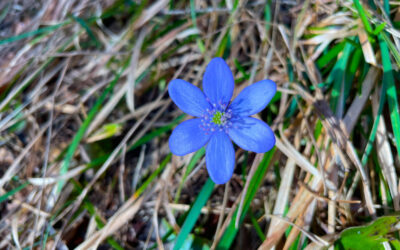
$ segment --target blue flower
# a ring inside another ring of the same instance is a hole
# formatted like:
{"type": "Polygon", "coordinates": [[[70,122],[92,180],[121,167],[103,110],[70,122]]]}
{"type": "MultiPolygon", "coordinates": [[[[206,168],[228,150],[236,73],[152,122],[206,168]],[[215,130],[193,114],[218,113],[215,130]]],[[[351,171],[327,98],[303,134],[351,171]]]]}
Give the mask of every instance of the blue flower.
{"type": "Polygon", "coordinates": [[[276,84],[270,80],[262,80],[247,87],[231,102],[234,86],[234,80],[231,70],[222,58],[213,58],[207,66],[203,79],[203,92],[195,86],[181,79],[172,80],[169,84],[169,95],[176,105],[184,112],[196,118],[185,121],[178,125],[173,131],[169,139],[169,147],[173,154],[180,156],[196,151],[206,145],[206,166],[211,179],[217,184],[224,184],[230,179],[233,173],[235,162],[235,152],[231,140],[235,142],[238,146],[246,150],[261,153],[269,151],[275,144],[275,137],[273,132],[267,124],[250,116],[262,111],[276,93],[276,84]]]}

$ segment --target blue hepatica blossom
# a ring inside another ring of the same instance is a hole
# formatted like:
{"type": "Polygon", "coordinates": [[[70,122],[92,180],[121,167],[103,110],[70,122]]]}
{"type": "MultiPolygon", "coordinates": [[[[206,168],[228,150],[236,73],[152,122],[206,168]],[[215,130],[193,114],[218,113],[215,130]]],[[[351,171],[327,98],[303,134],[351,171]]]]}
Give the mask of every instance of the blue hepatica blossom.
{"type": "Polygon", "coordinates": [[[206,166],[211,179],[217,184],[224,184],[231,178],[235,164],[235,152],[231,140],[235,142],[238,146],[246,150],[261,153],[269,151],[275,144],[275,136],[270,127],[264,122],[250,116],[262,111],[276,93],[276,84],[270,80],[263,80],[246,87],[231,103],[234,87],[234,80],[231,70],[222,58],[213,58],[207,66],[203,79],[203,92],[195,86],[181,79],[172,80],[169,84],[169,95],[176,105],[184,112],[196,118],[185,121],[178,125],[173,131],[169,139],[169,147],[173,154],[180,156],[196,151],[206,145],[206,166]]]}

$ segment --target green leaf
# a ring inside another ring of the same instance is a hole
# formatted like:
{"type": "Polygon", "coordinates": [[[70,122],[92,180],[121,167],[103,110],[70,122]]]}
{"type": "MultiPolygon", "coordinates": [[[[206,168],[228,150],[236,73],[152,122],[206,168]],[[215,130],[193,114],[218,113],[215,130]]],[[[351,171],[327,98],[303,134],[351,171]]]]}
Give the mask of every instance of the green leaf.
{"type": "MultiPolygon", "coordinates": [[[[86,131],[100,109],[101,106],[105,100],[108,95],[109,95],[122,74],[129,64],[129,59],[118,73],[113,80],[96,101],[94,105],[90,111],[89,111],[88,115],[75,135],[72,141],[67,150],[66,155],[62,163],[60,170],[60,175],[64,174],[68,171],[69,165],[75,153],[75,152],[84,136],[86,131]]],[[[58,188],[57,191],[60,192],[64,184],[64,181],[60,180],[58,184],[58,188]]]]}
{"type": "Polygon", "coordinates": [[[267,0],[267,4],[265,4],[265,14],[264,12],[265,27],[266,33],[268,33],[270,29],[271,25],[271,19],[272,21],[271,15],[272,17],[271,13],[271,9],[272,3],[271,5],[271,0],[267,0]]]}
{"type": "Polygon", "coordinates": [[[365,28],[368,33],[372,33],[372,28],[367,18],[367,15],[362,5],[361,5],[359,0],[353,0],[353,1],[361,19],[363,24],[365,28]]]}
{"type": "Polygon", "coordinates": [[[87,142],[91,143],[92,142],[101,140],[109,138],[120,133],[122,129],[122,125],[120,124],[114,123],[110,123],[104,125],[95,133],[87,139],[87,142]]]}
{"type": "Polygon", "coordinates": [[[9,3],[7,3],[5,7],[3,5],[3,9],[0,13],[0,23],[2,22],[7,15],[9,11],[12,8],[10,8],[12,4],[10,1],[9,3]]]}
{"type": "Polygon", "coordinates": [[[244,78],[248,80],[250,79],[250,74],[248,74],[244,68],[236,58],[234,58],[234,63],[237,69],[238,70],[242,73],[244,78]]]}
{"type": "Polygon", "coordinates": [[[188,215],[185,220],[183,225],[177,238],[173,249],[176,250],[181,249],[193,228],[199,216],[200,216],[201,210],[204,206],[209,198],[213,190],[215,183],[209,178],[204,185],[192,207],[190,210],[188,215]]]}
{"type": "Polygon", "coordinates": [[[397,149],[398,155],[400,157],[400,122],[399,107],[397,97],[397,92],[394,80],[391,63],[389,51],[387,44],[381,35],[378,35],[379,43],[381,50],[382,57],[383,73],[383,82],[387,84],[386,92],[389,106],[390,116],[397,149]]]}
{"type": "Polygon", "coordinates": [[[219,45],[216,53],[215,56],[220,57],[224,57],[225,51],[226,53],[226,49],[228,46],[230,41],[230,37],[228,31],[223,38],[220,44],[219,45]]]}
{"type": "Polygon", "coordinates": [[[344,41],[340,43],[331,48],[328,52],[320,57],[317,61],[317,66],[320,68],[324,67],[326,65],[330,62],[335,58],[336,58],[339,53],[343,50],[346,44],[346,41],[344,41]]]}
{"type": "MultiPolygon", "coordinates": [[[[385,242],[392,243],[391,240],[392,237],[388,235],[391,230],[395,224],[397,224],[400,218],[399,216],[384,216],[386,217],[381,217],[376,220],[371,224],[366,226],[356,227],[345,229],[341,234],[340,238],[336,240],[334,244],[335,250],[338,249],[372,249],[376,250],[385,249],[384,244],[385,242]]],[[[394,244],[398,244],[400,242],[397,240],[393,240],[394,244]]]]}
{"type": "MultiPolygon", "coordinates": [[[[195,0],[190,0],[190,10],[192,22],[194,27],[197,29],[196,11],[195,8],[195,0]]],[[[202,53],[206,52],[205,51],[205,47],[199,35],[198,35],[196,40],[197,46],[198,44],[199,50],[202,53]]]]}
{"type": "MultiPolygon", "coordinates": [[[[342,54],[336,63],[332,71],[331,75],[333,78],[334,83],[332,91],[330,103],[332,110],[336,113],[338,105],[340,95],[343,94],[342,88],[342,84],[344,84],[344,76],[350,56],[354,48],[350,43],[347,43],[344,48],[342,54]]],[[[342,103],[342,108],[344,105],[344,103],[342,103]]],[[[343,102],[345,101],[344,99],[343,102]]]]}
{"type": "Polygon", "coordinates": [[[375,140],[378,126],[380,117],[382,113],[384,105],[386,98],[386,93],[387,83],[384,81],[381,88],[379,104],[378,111],[375,119],[373,125],[370,136],[369,137],[367,145],[366,145],[364,153],[361,161],[363,166],[365,166],[369,158],[369,156],[373,147],[373,144],[375,140]]]}
{"type": "Polygon", "coordinates": [[[382,32],[381,35],[383,39],[384,39],[387,44],[389,48],[390,52],[392,52],[392,54],[399,68],[400,66],[400,54],[396,47],[393,43],[385,33],[386,32],[382,32]]]}
{"type": "Polygon", "coordinates": [[[182,114],[169,124],[156,129],[146,134],[142,137],[127,150],[130,151],[144,144],[161,135],[169,131],[170,130],[183,119],[186,115],[184,114],[182,114]]]}
{"type": "Polygon", "coordinates": [[[388,0],[383,0],[383,6],[387,16],[390,18],[390,5],[388,0]]]}
{"type": "Polygon", "coordinates": [[[84,28],[91,39],[95,42],[97,50],[101,48],[101,44],[89,26],[86,22],[86,21],[76,16],[72,15],[71,16],[72,18],[84,28]]]}
{"type": "Polygon", "coordinates": [[[390,242],[392,249],[399,250],[400,250],[400,242],[397,240],[394,240],[390,241],[390,242]]]}
{"type": "Polygon", "coordinates": [[[373,35],[377,35],[385,28],[386,24],[384,21],[383,23],[382,23],[377,26],[376,27],[374,31],[373,30],[373,35]]]}
{"type": "Polygon", "coordinates": [[[31,31],[24,33],[11,37],[6,38],[2,40],[0,40],[0,45],[17,41],[22,39],[32,37],[41,34],[53,32],[53,31],[58,29],[72,22],[70,21],[72,20],[67,20],[58,24],[53,25],[37,29],[38,30],[31,31]]]}
{"type": "Polygon", "coordinates": [[[7,199],[23,189],[30,183],[26,182],[17,187],[9,191],[3,195],[0,196],[0,203],[1,203],[7,200],[7,199]]]}
{"type": "MultiPolygon", "coordinates": [[[[27,78],[14,90],[4,98],[0,104],[0,111],[4,111],[5,109],[11,101],[33,82],[36,78],[42,74],[42,73],[46,68],[48,66],[55,60],[55,57],[50,57],[36,70],[27,78]]],[[[81,32],[77,32],[66,41],[57,52],[61,52],[65,50],[79,34],[81,32]]],[[[0,40],[0,44],[1,46],[1,42],[0,40]]]]}
{"type": "MultiPolygon", "coordinates": [[[[129,147],[127,151],[129,152],[135,149],[157,137],[169,131],[170,130],[186,116],[186,115],[183,114],[177,118],[167,125],[156,129],[153,131],[146,134],[142,137],[135,143],[131,146],[129,147]]],[[[94,159],[90,162],[86,164],[87,168],[92,168],[98,166],[102,164],[107,160],[110,155],[111,154],[106,154],[94,159]]],[[[66,153],[62,153],[61,155],[62,155],[66,153]]]]}
{"type": "Polygon", "coordinates": [[[205,153],[205,148],[203,147],[194,154],[190,161],[182,178],[176,193],[174,201],[175,203],[179,203],[178,202],[183,185],[187,177],[191,172],[195,166],[205,153]]]}
{"type": "MultiPolygon", "coordinates": [[[[344,93],[345,97],[345,101],[349,95],[350,91],[353,86],[353,82],[354,78],[357,74],[357,71],[360,65],[362,56],[362,49],[358,47],[357,47],[352,55],[345,72],[345,80],[344,93]]],[[[360,83],[361,84],[357,86],[357,88],[360,95],[362,89],[361,85],[363,78],[361,77],[357,79],[360,83]]]]}
{"type": "MultiPolygon", "coordinates": [[[[239,223],[241,225],[250,207],[250,205],[263,179],[274,154],[276,150],[275,146],[273,149],[266,153],[265,153],[263,158],[255,172],[250,182],[249,188],[244,199],[243,207],[240,218],[239,223]]],[[[237,216],[238,210],[237,208],[227,228],[218,244],[217,249],[230,249],[233,242],[239,229],[235,225],[236,218],[237,216]]]]}
{"type": "Polygon", "coordinates": [[[134,194],[135,197],[139,197],[149,185],[161,172],[165,167],[167,164],[171,159],[172,154],[170,152],[161,163],[159,167],[149,176],[146,180],[137,190],[134,194]]]}
{"type": "Polygon", "coordinates": [[[252,223],[254,227],[254,229],[256,232],[261,241],[265,241],[266,238],[263,231],[259,225],[257,220],[254,216],[251,210],[249,210],[250,214],[250,218],[252,223]]]}

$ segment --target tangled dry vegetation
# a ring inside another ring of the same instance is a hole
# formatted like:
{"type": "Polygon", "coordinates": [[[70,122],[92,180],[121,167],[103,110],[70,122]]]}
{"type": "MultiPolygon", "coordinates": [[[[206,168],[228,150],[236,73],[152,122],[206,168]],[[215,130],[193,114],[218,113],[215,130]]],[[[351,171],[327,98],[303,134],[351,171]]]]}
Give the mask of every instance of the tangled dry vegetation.
{"type": "MultiPolygon", "coordinates": [[[[142,1],[102,0],[92,1],[42,0],[0,1],[0,249],[8,249],[33,247],[38,249],[103,248],[131,249],[193,247],[248,249],[271,249],[323,248],[335,242],[343,229],[366,223],[399,210],[399,131],[397,98],[400,33],[396,29],[400,16],[398,4],[393,2],[388,14],[380,2],[374,9],[362,5],[367,14],[367,21],[376,31],[375,37],[367,28],[356,1],[310,0],[245,1],[240,0],[142,1]],[[187,118],[171,102],[166,91],[170,80],[178,77],[200,86],[205,67],[213,56],[224,57],[234,73],[237,93],[247,85],[268,77],[277,83],[279,92],[259,117],[271,125],[276,135],[276,148],[265,154],[256,154],[237,149],[235,174],[228,184],[216,186],[208,180],[203,150],[183,157],[170,155],[167,136],[177,123],[187,118]]],[[[393,222],[387,238],[396,239],[393,222]]]]}

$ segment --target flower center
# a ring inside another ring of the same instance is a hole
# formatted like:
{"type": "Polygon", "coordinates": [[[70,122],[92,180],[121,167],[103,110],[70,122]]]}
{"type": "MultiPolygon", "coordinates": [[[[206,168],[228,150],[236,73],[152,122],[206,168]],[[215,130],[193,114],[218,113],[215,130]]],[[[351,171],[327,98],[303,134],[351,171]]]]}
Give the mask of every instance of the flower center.
{"type": "Polygon", "coordinates": [[[225,112],[216,111],[212,118],[211,122],[213,122],[215,124],[220,125],[224,125],[222,124],[226,122],[226,121],[227,120],[223,119],[225,115],[225,112]]]}
{"type": "Polygon", "coordinates": [[[221,104],[217,105],[218,104],[212,104],[212,109],[207,109],[205,114],[203,115],[202,119],[202,123],[199,127],[207,134],[211,133],[215,131],[219,131],[228,133],[228,129],[232,126],[232,122],[230,121],[232,117],[232,112],[231,108],[226,106],[226,105],[221,104]]]}

